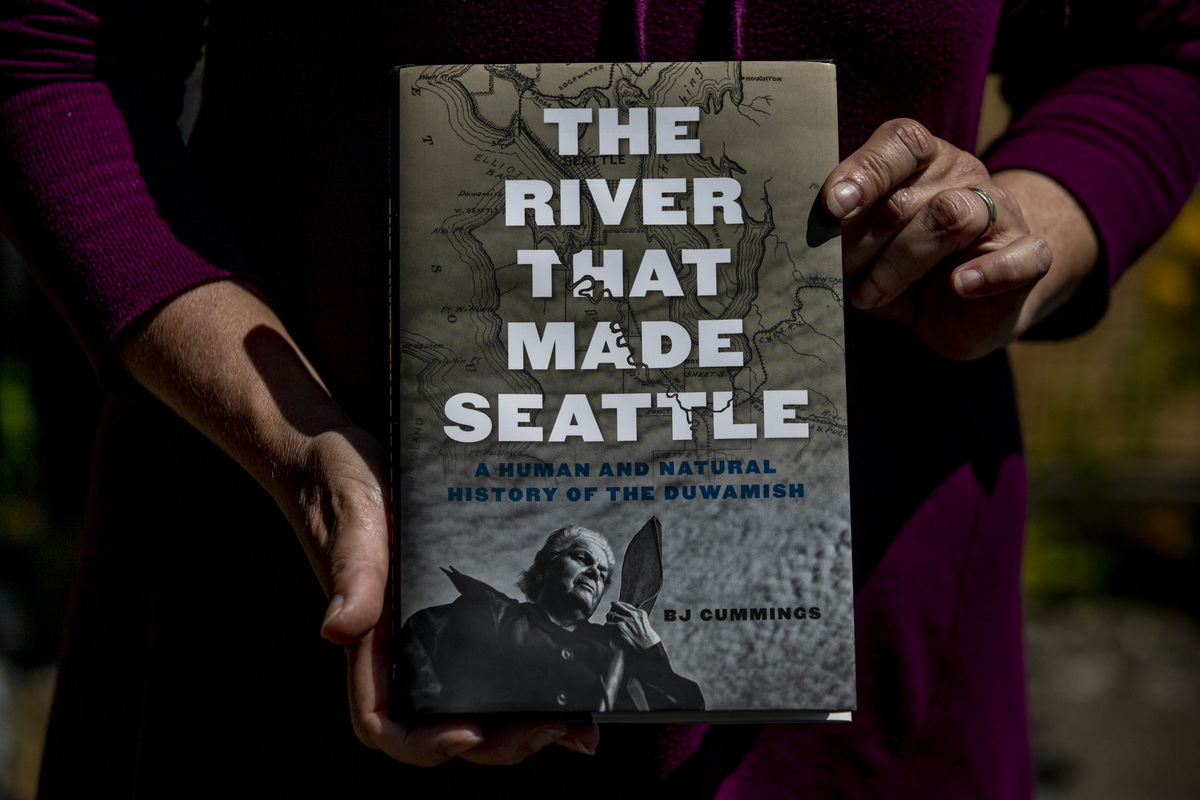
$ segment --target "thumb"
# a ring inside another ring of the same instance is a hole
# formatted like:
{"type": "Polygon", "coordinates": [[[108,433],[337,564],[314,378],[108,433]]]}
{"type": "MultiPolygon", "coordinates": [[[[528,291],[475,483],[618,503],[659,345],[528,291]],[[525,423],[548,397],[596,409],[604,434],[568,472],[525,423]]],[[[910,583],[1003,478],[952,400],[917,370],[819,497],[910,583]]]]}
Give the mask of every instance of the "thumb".
{"type": "Polygon", "coordinates": [[[386,518],[381,507],[345,510],[335,515],[331,548],[328,553],[330,599],[321,627],[321,635],[333,643],[343,645],[355,642],[377,625],[383,613],[388,574],[389,554],[386,518]]]}

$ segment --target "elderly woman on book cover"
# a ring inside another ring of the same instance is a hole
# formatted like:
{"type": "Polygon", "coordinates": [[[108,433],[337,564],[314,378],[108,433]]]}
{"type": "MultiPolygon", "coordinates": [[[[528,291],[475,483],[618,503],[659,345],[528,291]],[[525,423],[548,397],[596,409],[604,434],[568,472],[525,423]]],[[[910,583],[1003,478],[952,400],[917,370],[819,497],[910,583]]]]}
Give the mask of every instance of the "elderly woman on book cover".
{"type": "Polygon", "coordinates": [[[1200,17],[1194,0],[1133,0],[1113,6],[1057,0],[846,0],[579,0],[288,2],[273,0],[25,0],[0,4],[0,202],[4,223],[112,392],[95,443],[91,504],[43,763],[41,796],[521,797],[569,787],[573,796],[721,797],[1026,797],[1033,790],[1023,676],[1019,582],[1026,478],[1004,345],[1022,336],[1061,337],[1087,329],[1105,309],[1108,287],[1172,220],[1200,173],[1200,17]],[[859,708],[844,725],[578,727],[555,715],[492,728],[469,718],[417,726],[388,712],[387,358],[386,228],[389,69],[397,64],[692,60],[828,59],[837,63],[841,162],[821,187],[825,209],[842,223],[859,708]],[[973,155],[988,67],[1003,71],[1015,114],[1009,128],[981,159],[973,155]],[[186,149],[174,127],[184,80],[195,62],[206,36],[203,108],[186,149]]]}
{"type": "Polygon", "coordinates": [[[600,533],[578,526],[568,526],[551,534],[517,584],[529,602],[521,603],[478,580],[451,569],[446,572],[461,596],[452,603],[419,611],[406,622],[400,634],[400,676],[396,685],[400,704],[415,712],[508,711],[542,710],[548,712],[703,710],[705,704],[697,684],[676,674],[646,612],[628,603],[613,601],[604,626],[589,622],[612,582],[614,561],[611,545],[600,533]]]}

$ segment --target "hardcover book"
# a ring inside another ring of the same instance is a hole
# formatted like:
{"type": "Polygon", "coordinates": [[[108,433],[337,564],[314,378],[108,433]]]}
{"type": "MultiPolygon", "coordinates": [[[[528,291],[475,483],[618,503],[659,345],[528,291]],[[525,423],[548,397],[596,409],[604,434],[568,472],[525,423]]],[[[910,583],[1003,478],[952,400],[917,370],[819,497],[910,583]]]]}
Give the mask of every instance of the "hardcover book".
{"type": "Polygon", "coordinates": [[[393,134],[392,261],[394,604],[394,706],[402,714],[566,713],[606,720],[801,720],[845,717],[855,703],[853,620],[841,259],[837,225],[820,209],[819,187],[838,160],[834,66],[820,61],[449,65],[398,68],[393,134]]]}

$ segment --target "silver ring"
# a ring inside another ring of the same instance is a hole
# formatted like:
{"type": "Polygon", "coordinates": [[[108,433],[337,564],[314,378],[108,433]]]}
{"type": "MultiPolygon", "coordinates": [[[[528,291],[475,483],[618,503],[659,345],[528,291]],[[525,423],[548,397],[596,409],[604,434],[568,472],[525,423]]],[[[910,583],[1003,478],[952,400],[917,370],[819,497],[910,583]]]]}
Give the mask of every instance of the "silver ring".
{"type": "Polygon", "coordinates": [[[997,211],[995,203],[989,195],[981,189],[973,187],[968,187],[968,190],[974,192],[983,200],[986,205],[988,213],[988,222],[983,232],[978,235],[977,240],[986,237],[993,229],[997,220],[997,211]]]}

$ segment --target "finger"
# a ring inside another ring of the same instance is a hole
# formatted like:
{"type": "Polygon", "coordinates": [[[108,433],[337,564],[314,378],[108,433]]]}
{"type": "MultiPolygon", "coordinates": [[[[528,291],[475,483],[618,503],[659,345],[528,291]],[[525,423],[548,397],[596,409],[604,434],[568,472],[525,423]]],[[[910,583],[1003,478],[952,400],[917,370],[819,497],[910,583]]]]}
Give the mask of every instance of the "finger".
{"type": "Polygon", "coordinates": [[[911,220],[937,189],[932,185],[916,185],[907,181],[883,197],[866,213],[843,225],[842,231],[843,247],[843,274],[851,279],[868,266],[911,220]]]}
{"type": "Polygon", "coordinates": [[[1054,257],[1046,241],[1039,236],[1027,235],[1000,250],[984,254],[957,267],[951,274],[951,280],[954,290],[959,296],[970,299],[986,297],[1029,289],[1049,271],[1054,257]]]}
{"type": "Polygon", "coordinates": [[[510,723],[486,731],[482,742],[461,753],[462,759],[483,765],[512,765],[520,762],[547,746],[563,739],[568,733],[568,726],[563,719],[538,719],[510,723]]]}
{"type": "Polygon", "coordinates": [[[969,189],[951,189],[936,194],[925,203],[913,218],[879,254],[850,294],[850,303],[864,312],[889,304],[945,258],[974,244],[988,228],[993,218],[991,209],[978,193],[969,189]]]}
{"type": "Polygon", "coordinates": [[[919,337],[941,355],[956,361],[971,361],[1003,347],[1014,338],[1017,324],[1027,299],[1048,270],[1052,257],[1048,247],[1039,236],[1026,235],[999,250],[987,252],[956,267],[948,277],[942,291],[924,293],[922,314],[913,327],[919,337]],[[974,282],[969,273],[978,271],[984,282],[972,288],[974,282]],[[959,293],[958,286],[962,286],[966,294],[959,293]]]}
{"type": "Polygon", "coordinates": [[[842,220],[852,220],[912,176],[926,168],[938,154],[939,141],[922,124],[910,119],[895,119],[882,124],[862,147],[838,165],[829,175],[822,188],[822,197],[826,207],[833,216],[842,220]]]}
{"type": "MultiPolygon", "coordinates": [[[[979,185],[990,185],[989,175],[983,164],[974,156],[947,143],[939,141],[935,160],[882,196],[861,214],[842,225],[843,243],[843,272],[848,277],[853,277],[872,263],[875,259],[907,225],[922,212],[933,197],[945,189],[979,185]]],[[[1021,214],[1017,210],[1013,217],[1019,219],[1021,214]]],[[[1010,205],[1009,210],[1016,210],[1010,205]]]]}
{"type": "Polygon", "coordinates": [[[352,721],[356,735],[364,744],[377,749],[402,762],[420,766],[431,766],[442,763],[482,743],[483,733],[479,725],[468,719],[448,720],[433,724],[411,726],[392,719],[389,712],[390,664],[386,643],[388,621],[386,613],[375,629],[346,649],[348,668],[348,684],[352,721]]]}
{"type": "Polygon", "coordinates": [[[350,666],[351,696],[356,732],[363,743],[381,750],[398,761],[419,766],[434,766],[456,757],[486,765],[511,765],[519,762],[554,742],[580,753],[593,754],[599,740],[599,730],[594,724],[568,725],[564,719],[554,718],[521,720],[485,730],[470,719],[449,720],[427,725],[406,725],[391,719],[387,709],[387,668],[386,648],[377,644],[385,639],[378,630],[347,649],[350,666]]]}
{"type": "Polygon", "coordinates": [[[558,745],[585,755],[594,755],[600,739],[600,731],[599,726],[593,723],[578,725],[570,725],[566,734],[554,743],[558,745]]]}
{"type": "Polygon", "coordinates": [[[606,616],[606,621],[616,624],[631,623],[636,623],[638,619],[645,616],[645,612],[634,606],[624,603],[618,605],[614,602],[610,610],[606,616]]]}
{"type": "Polygon", "coordinates": [[[385,753],[399,761],[417,766],[435,766],[459,756],[481,745],[484,739],[477,725],[464,721],[451,721],[430,725],[415,726],[410,728],[394,723],[397,733],[396,737],[389,737],[389,742],[399,740],[399,746],[383,747],[385,753]]]}

